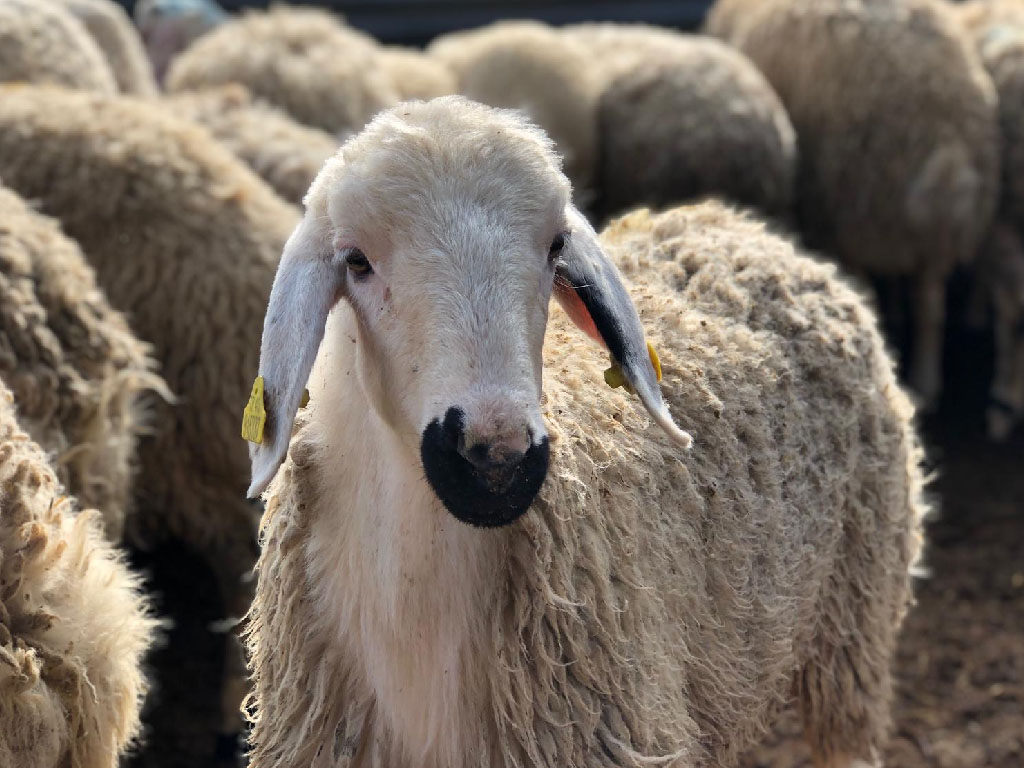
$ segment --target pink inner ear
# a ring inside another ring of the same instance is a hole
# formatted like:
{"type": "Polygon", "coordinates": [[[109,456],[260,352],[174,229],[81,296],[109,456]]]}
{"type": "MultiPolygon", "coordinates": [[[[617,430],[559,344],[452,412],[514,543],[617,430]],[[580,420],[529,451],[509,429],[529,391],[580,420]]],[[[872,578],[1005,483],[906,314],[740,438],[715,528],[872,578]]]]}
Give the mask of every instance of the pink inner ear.
{"type": "Polygon", "coordinates": [[[554,283],[554,290],[556,298],[575,325],[604,347],[608,347],[599,333],[593,320],[583,301],[573,287],[561,279],[556,279],[554,283]]]}

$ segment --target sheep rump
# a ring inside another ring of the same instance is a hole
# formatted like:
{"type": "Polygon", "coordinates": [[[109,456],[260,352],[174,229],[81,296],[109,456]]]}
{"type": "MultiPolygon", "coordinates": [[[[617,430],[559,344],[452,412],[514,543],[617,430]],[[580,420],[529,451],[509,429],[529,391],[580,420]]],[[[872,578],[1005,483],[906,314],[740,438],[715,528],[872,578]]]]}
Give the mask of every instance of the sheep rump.
{"type": "Polygon", "coordinates": [[[335,153],[339,144],[329,133],[297,123],[282,111],[254,99],[244,86],[232,85],[192,92],[188,91],[168,95],[165,102],[178,114],[202,125],[271,186],[283,199],[296,204],[300,202],[325,161],[335,153]]]}
{"type": "Polygon", "coordinates": [[[139,666],[156,629],[138,579],[128,571],[111,545],[104,540],[94,511],[77,512],[63,492],[41,449],[17,426],[11,394],[0,382],[0,585],[0,755],[0,764],[20,768],[116,768],[120,754],[139,732],[139,712],[147,684],[139,666]]]}
{"type": "MultiPolygon", "coordinates": [[[[545,345],[545,414],[551,438],[551,470],[531,513],[512,526],[480,533],[441,516],[423,539],[425,567],[403,580],[403,601],[441,605],[468,590],[473,594],[471,634],[451,670],[465,699],[430,748],[440,764],[459,765],[638,766],[658,762],[729,766],[759,736],[795,688],[815,753],[826,758],[842,753],[870,759],[886,734],[890,688],[889,662],[909,597],[909,574],[921,548],[922,477],[910,403],[899,387],[873,317],[859,296],[836,278],[835,268],[804,258],[762,226],[713,202],[656,216],[644,210],[611,224],[601,239],[621,269],[664,367],[664,395],[680,425],[696,436],[694,452],[683,456],[626,395],[599,384],[605,360],[556,309],[551,313],[545,345]],[[475,550],[491,585],[437,583],[431,534],[456,537],[475,550]]],[[[246,629],[255,688],[252,768],[310,765],[433,765],[418,745],[398,743],[372,688],[373,664],[390,664],[387,647],[340,654],[322,606],[351,600],[360,616],[377,610],[373,590],[328,595],[327,576],[347,561],[335,540],[319,541],[330,464],[331,437],[321,433],[315,396],[306,415],[300,416],[287,460],[267,493],[257,591],[246,629]]],[[[344,374],[333,358],[331,376],[344,374]]]]}
{"type": "Polygon", "coordinates": [[[46,0],[0,0],[0,82],[19,82],[42,83],[105,93],[116,93],[117,85],[106,59],[83,25],[65,9],[46,0]]]}
{"type": "Polygon", "coordinates": [[[150,348],[135,338],[122,316],[110,307],[78,246],[61,232],[58,223],[35,212],[11,192],[0,187],[0,375],[14,392],[22,425],[51,456],[59,479],[84,507],[100,509],[107,534],[115,543],[120,540],[130,505],[137,441],[144,429],[141,411],[144,393],[155,390],[167,394],[150,355],[150,348]]]}

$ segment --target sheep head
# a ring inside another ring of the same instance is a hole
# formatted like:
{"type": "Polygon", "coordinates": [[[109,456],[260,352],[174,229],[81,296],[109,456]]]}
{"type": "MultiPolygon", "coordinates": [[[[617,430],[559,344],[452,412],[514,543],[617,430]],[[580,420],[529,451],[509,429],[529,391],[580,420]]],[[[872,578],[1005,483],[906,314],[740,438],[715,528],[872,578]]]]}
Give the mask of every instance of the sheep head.
{"type": "Polygon", "coordinates": [[[369,403],[402,441],[418,454],[430,487],[453,516],[477,526],[510,524],[527,510],[545,480],[548,464],[548,438],[541,412],[542,346],[553,291],[577,324],[605,346],[657,421],[685,446],[690,439],[667,416],[636,310],[615,268],[600,247],[596,234],[570,202],[570,186],[548,139],[523,118],[454,96],[409,104],[382,113],[325,165],[306,196],[306,214],[286,245],[271,294],[263,333],[260,372],[264,379],[267,420],[263,442],[251,446],[253,474],[250,496],[263,491],[286,455],[292,424],[332,307],[343,298],[355,312],[359,382],[369,403]]]}

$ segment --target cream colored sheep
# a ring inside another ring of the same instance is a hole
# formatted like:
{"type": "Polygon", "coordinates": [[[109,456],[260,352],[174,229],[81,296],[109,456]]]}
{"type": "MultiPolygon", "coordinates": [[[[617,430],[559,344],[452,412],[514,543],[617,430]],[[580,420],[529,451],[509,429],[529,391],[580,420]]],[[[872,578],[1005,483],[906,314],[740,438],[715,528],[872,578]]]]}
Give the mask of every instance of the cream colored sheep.
{"type": "Polygon", "coordinates": [[[0,187],[0,374],[17,398],[20,422],[50,455],[59,480],[84,506],[101,510],[107,535],[115,542],[120,541],[130,503],[137,441],[144,428],[141,411],[146,393],[155,390],[167,395],[165,386],[155,372],[150,348],[136,339],[122,316],[113,310],[97,286],[92,271],[77,245],[63,234],[56,222],[31,210],[18,196],[0,187]]]}
{"type": "Polygon", "coordinates": [[[249,11],[222,24],[199,38],[172,62],[167,77],[167,89],[171,91],[194,90],[236,82],[245,86],[257,97],[286,111],[299,122],[322,129],[342,138],[359,129],[378,111],[400,100],[387,74],[377,61],[379,46],[371,38],[344,25],[328,12],[314,9],[276,6],[267,11],[249,11]]]}
{"type": "Polygon", "coordinates": [[[258,588],[246,629],[255,681],[251,768],[364,765],[417,768],[680,765],[729,767],[794,695],[821,766],[847,766],[875,759],[885,738],[890,692],[889,664],[909,595],[909,571],[920,549],[921,474],[910,403],[898,386],[873,315],[830,267],[808,259],[758,224],[714,202],[655,216],[643,211],[612,224],[600,240],[569,202],[569,187],[549,140],[518,115],[450,97],[383,113],[328,164],[309,192],[305,217],[286,245],[268,306],[260,360],[267,423],[253,454],[252,494],[264,491],[290,448],[290,456],[266,493],[258,588]],[[655,421],[601,381],[604,355],[575,332],[570,319],[602,342],[655,421]],[[292,425],[307,379],[311,400],[293,434],[292,425]],[[644,334],[662,354],[660,387],[644,334]],[[694,434],[693,449],[668,415],[661,392],[678,422],[694,434]],[[552,293],[568,309],[547,315],[552,293]]]}
{"type": "Polygon", "coordinates": [[[781,101],[755,66],[741,54],[716,40],[641,25],[585,24],[565,29],[565,35],[585,47],[603,82],[598,110],[599,153],[598,172],[600,195],[597,210],[607,216],[641,204],[660,207],[713,194],[775,214],[787,216],[792,200],[796,162],[795,134],[781,101]]]}
{"type": "Polygon", "coordinates": [[[42,83],[113,94],[118,88],[106,59],[81,22],[63,8],[47,0],[0,0],[0,82],[23,82],[42,83]]]}
{"type": "Polygon", "coordinates": [[[726,22],[712,12],[709,28],[729,30],[728,39],[756,63],[782,99],[796,130],[800,150],[797,197],[799,223],[809,245],[834,253],[851,270],[883,277],[907,276],[912,280],[914,307],[912,356],[907,376],[926,406],[934,405],[941,391],[946,282],[956,265],[974,261],[997,203],[999,158],[995,90],[970,43],[943,0],[728,0],[726,22]]]}
{"type": "Polygon", "coordinates": [[[567,174],[573,182],[579,202],[587,202],[593,191],[597,144],[596,111],[600,82],[595,72],[595,66],[582,47],[563,37],[553,28],[534,21],[502,21],[482,28],[442,35],[427,48],[427,53],[448,65],[454,71],[461,95],[492,106],[518,109],[543,128],[554,140],[564,160],[567,174]]]}
{"type": "Polygon", "coordinates": [[[18,425],[11,393],[0,381],[0,764],[8,768],[116,768],[120,755],[139,732],[139,712],[147,686],[140,664],[152,643],[155,626],[136,577],[129,572],[111,545],[104,540],[96,511],[76,511],[74,500],[65,495],[43,451],[18,425]]]}
{"type": "Polygon", "coordinates": [[[55,0],[80,20],[105,55],[120,92],[144,97],[154,97],[157,93],[156,81],[140,37],[131,19],[119,4],[111,0],[55,0]]]}
{"type": "MultiPolygon", "coordinates": [[[[38,200],[42,211],[60,220],[64,230],[79,243],[112,305],[126,314],[137,337],[153,344],[161,372],[178,403],[159,408],[153,418],[154,437],[141,443],[136,497],[140,511],[130,521],[130,534],[144,541],[168,534],[179,538],[208,561],[218,580],[229,617],[243,615],[251,588],[241,582],[255,561],[257,509],[243,498],[248,465],[244,443],[239,439],[235,409],[246,397],[257,360],[260,325],[280,251],[299,214],[202,129],[146,101],[56,89],[28,88],[0,89],[0,179],[27,199],[38,200]]],[[[241,677],[231,678],[223,727],[238,728],[241,677]]]]}
{"type": "Polygon", "coordinates": [[[280,195],[289,202],[298,204],[326,160],[336,152],[339,144],[331,135],[321,130],[299,124],[282,111],[254,99],[244,86],[234,84],[200,91],[169,94],[165,101],[178,116],[188,118],[204,126],[223,144],[258,174],[280,195]]]}
{"type": "Polygon", "coordinates": [[[134,20],[143,38],[148,56],[158,81],[163,83],[170,61],[193,42],[228,19],[227,13],[213,0],[136,0],[133,10],[134,20]]]}

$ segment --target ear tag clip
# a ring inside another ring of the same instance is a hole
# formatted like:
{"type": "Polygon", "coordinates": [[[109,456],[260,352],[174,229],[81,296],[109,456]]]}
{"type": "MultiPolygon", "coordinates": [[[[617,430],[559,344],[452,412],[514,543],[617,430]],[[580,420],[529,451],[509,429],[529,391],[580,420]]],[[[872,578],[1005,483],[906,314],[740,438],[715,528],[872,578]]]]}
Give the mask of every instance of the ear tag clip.
{"type": "Polygon", "coordinates": [[[264,380],[262,376],[258,376],[254,382],[250,396],[243,413],[241,436],[246,440],[252,443],[259,444],[263,442],[263,434],[266,421],[266,413],[264,405],[264,380]]]}
{"type": "MultiPolygon", "coordinates": [[[[613,365],[604,372],[604,378],[609,387],[614,388],[624,387],[631,395],[636,393],[629,383],[619,364],[613,365]]],[[[655,349],[652,344],[648,342],[647,347],[649,357],[659,382],[662,380],[662,370],[659,357],[655,349]]]]}

